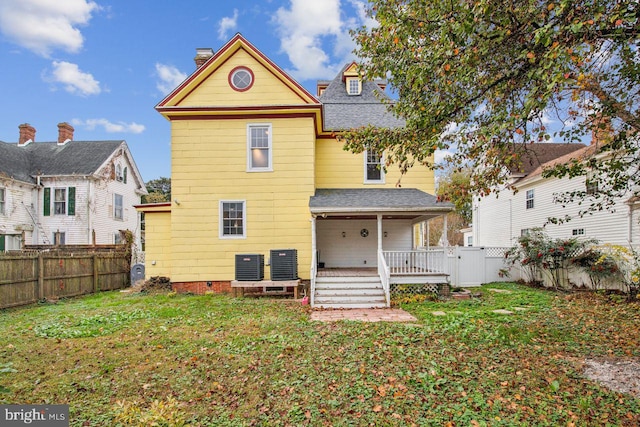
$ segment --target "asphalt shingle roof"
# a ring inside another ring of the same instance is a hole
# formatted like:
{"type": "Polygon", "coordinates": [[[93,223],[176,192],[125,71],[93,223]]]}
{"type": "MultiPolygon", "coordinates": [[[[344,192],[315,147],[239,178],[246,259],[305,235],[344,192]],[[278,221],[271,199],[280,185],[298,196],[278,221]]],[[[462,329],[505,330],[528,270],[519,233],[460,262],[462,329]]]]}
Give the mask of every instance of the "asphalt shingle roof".
{"type": "Polygon", "coordinates": [[[439,202],[436,197],[417,189],[391,188],[381,189],[317,189],[314,196],[310,198],[309,204],[311,211],[339,209],[380,210],[392,211],[397,210],[423,210],[436,208],[445,210],[454,208],[452,204],[447,202],[439,202]]]}
{"type": "Polygon", "coordinates": [[[351,64],[347,64],[331,82],[319,98],[323,106],[323,125],[325,130],[345,130],[370,125],[374,125],[378,127],[392,128],[403,127],[406,122],[394,116],[388,109],[388,105],[382,101],[390,101],[389,97],[380,89],[377,83],[363,80],[361,95],[349,95],[346,90],[345,82],[342,81],[342,76],[345,70],[351,64]]]}
{"type": "Polygon", "coordinates": [[[527,175],[534,171],[543,164],[581,149],[586,146],[582,144],[566,143],[535,143],[533,144],[521,144],[517,149],[521,156],[521,166],[512,170],[513,174],[520,174],[527,175]]]}
{"type": "Polygon", "coordinates": [[[19,146],[15,143],[0,142],[0,175],[31,183],[35,182],[34,175],[89,175],[95,173],[98,169],[114,152],[124,141],[118,140],[111,141],[70,141],[63,145],[59,145],[55,142],[32,142],[25,146],[19,146]]]}

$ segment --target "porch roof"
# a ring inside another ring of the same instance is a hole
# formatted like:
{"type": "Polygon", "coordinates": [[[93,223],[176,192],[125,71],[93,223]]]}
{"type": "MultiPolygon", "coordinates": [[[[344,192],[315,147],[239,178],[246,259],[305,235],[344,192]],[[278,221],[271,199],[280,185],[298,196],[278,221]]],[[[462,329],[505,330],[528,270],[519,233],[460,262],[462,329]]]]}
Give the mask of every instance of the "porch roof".
{"type": "Polygon", "coordinates": [[[448,202],[439,202],[436,197],[417,189],[401,188],[364,188],[360,189],[316,189],[315,195],[310,198],[309,206],[312,214],[333,213],[396,213],[420,215],[431,214],[443,214],[453,210],[453,205],[448,202]]]}

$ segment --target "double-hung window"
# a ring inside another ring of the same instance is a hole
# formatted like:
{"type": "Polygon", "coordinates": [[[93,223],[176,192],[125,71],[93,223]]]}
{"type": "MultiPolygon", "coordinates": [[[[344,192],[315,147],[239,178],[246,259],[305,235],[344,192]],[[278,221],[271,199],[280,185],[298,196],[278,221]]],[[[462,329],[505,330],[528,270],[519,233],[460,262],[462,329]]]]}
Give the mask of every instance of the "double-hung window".
{"type": "Polygon", "coordinates": [[[375,151],[369,149],[365,151],[365,183],[384,183],[384,171],[382,161],[382,156],[375,151]]]}
{"type": "Polygon", "coordinates": [[[62,188],[55,188],[54,191],[54,215],[66,215],[66,189],[62,188]]]}
{"type": "Polygon", "coordinates": [[[526,191],[526,209],[533,209],[534,207],[534,190],[532,189],[526,191]]]}
{"type": "Polygon", "coordinates": [[[4,215],[6,211],[5,209],[6,203],[6,192],[5,188],[0,188],[0,215],[4,215]]]}
{"type": "Polygon", "coordinates": [[[247,144],[248,148],[247,161],[247,170],[252,172],[273,171],[272,162],[272,128],[271,124],[249,124],[247,127],[247,144]]]}
{"type": "Polygon", "coordinates": [[[246,205],[245,201],[220,201],[220,238],[230,239],[237,238],[246,238],[246,205]]]}
{"type": "Polygon", "coordinates": [[[114,208],[113,215],[115,219],[123,220],[123,196],[119,194],[114,194],[114,208]]]}

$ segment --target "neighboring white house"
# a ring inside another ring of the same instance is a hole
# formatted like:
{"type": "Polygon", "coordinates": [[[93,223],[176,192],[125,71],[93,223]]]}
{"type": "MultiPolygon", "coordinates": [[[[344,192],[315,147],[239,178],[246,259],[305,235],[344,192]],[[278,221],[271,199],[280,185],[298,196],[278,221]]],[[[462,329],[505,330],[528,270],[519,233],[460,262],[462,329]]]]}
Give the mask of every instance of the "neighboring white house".
{"type": "Polygon", "coordinates": [[[593,153],[594,145],[586,146],[579,144],[531,144],[528,148],[529,153],[523,158],[523,166],[519,172],[511,174],[510,185],[518,191],[514,194],[510,189],[501,190],[496,198],[495,193],[481,198],[475,197],[473,201],[473,246],[496,246],[501,247],[512,246],[518,238],[532,228],[543,227],[551,238],[580,237],[597,239],[602,243],[625,245],[640,243],[640,201],[635,197],[629,197],[617,200],[613,211],[603,210],[579,217],[578,213],[585,210],[589,203],[588,199],[580,205],[576,202],[563,206],[553,200],[555,194],[577,190],[591,192],[598,188],[587,188],[585,176],[573,178],[542,178],[542,170],[555,164],[568,162],[574,159],[583,158],[593,153]],[[570,216],[571,220],[562,224],[547,223],[549,217],[562,218],[570,216]]]}
{"type": "Polygon", "coordinates": [[[0,142],[0,250],[21,249],[23,245],[48,244],[111,244],[120,242],[121,230],[129,230],[134,233],[135,242],[140,243],[140,225],[139,216],[133,206],[140,203],[141,195],[147,194],[144,182],[125,141],[73,141],[74,128],[67,123],[60,123],[58,142],[35,142],[35,128],[28,124],[19,125],[20,137],[18,143],[0,142]]]}

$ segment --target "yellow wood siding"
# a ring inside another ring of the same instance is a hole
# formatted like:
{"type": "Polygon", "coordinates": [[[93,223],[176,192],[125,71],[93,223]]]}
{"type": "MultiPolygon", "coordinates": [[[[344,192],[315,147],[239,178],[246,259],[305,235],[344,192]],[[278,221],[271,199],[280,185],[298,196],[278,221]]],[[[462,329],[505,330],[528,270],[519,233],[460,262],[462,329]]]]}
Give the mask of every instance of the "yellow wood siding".
{"type": "Polygon", "coordinates": [[[171,243],[171,212],[147,212],[145,215],[145,233],[146,237],[145,248],[145,279],[157,276],[171,277],[172,272],[171,269],[172,258],[171,243]]]}
{"type": "MultiPolygon", "coordinates": [[[[394,188],[401,175],[396,165],[391,165],[386,172],[384,184],[364,184],[364,153],[354,154],[343,150],[343,145],[334,139],[318,139],[316,146],[316,188],[394,188]]],[[[431,194],[435,194],[434,172],[426,167],[415,164],[402,178],[400,183],[403,188],[416,188],[431,194]]]]}
{"type": "MultiPolygon", "coordinates": [[[[173,206],[171,219],[173,255],[172,282],[215,280],[233,280],[235,276],[235,253],[263,253],[267,261],[271,249],[298,249],[298,270],[301,278],[308,278],[311,258],[311,227],[308,203],[314,192],[314,150],[315,134],[312,118],[275,118],[270,120],[182,120],[172,122],[172,197],[181,204],[173,206]],[[247,172],[247,127],[248,123],[269,123],[272,127],[273,172],[247,172]],[[246,201],[246,239],[219,239],[219,206],[220,200],[246,201]]],[[[269,278],[269,269],[265,268],[265,277],[269,278]]]]}
{"type": "Polygon", "coordinates": [[[248,106],[271,105],[295,105],[307,104],[279,79],[274,76],[271,72],[244,50],[240,49],[226,62],[217,69],[192,92],[177,105],[184,107],[205,106],[248,106]],[[253,86],[247,91],[239,92],[231,88],[228,79],[229,73],[237,66],[249,67],[254,75],[253,86]]]}

